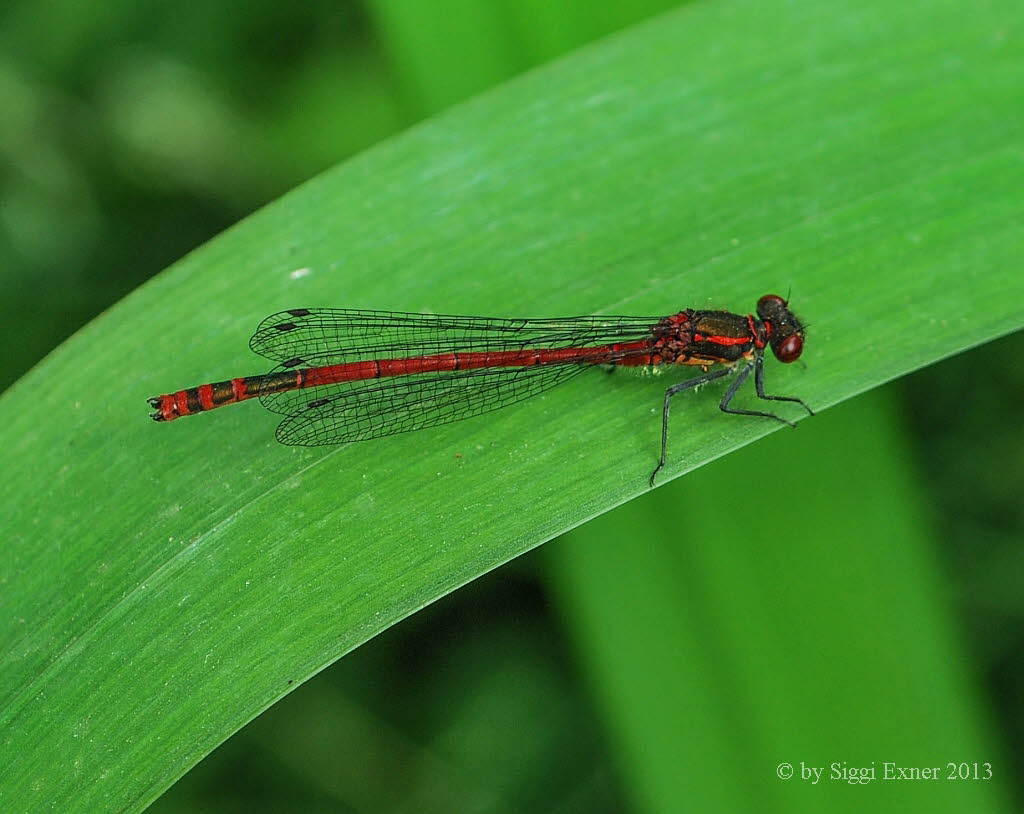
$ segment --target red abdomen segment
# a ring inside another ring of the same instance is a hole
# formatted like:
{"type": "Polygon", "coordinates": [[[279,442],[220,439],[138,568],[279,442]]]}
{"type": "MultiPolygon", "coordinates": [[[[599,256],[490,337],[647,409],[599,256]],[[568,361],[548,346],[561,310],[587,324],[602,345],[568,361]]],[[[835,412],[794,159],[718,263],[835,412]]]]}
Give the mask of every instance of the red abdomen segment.
{"type": "Polygon", "coordinates": [[[158,411],[151,415],[156,421],[170,421],[180,417],[264,395],[337,383],[425,373],[450,372],[499,367],[531,367],[539,365],[572,364],[614,364],[630,366],[643,366],[659,364],[664,360],[649,340],[592,347],[532,349],[486,352],[459,352],[395,359],[375,359],[318,367],[308,367],[202,385],[149,399],[149,404],[158,411]]]}
{"type": "Polygon", "coordinates": [[[299,371],[240,378],[197,386],[149,399],[149,404],[157,410],[151,416],[156,421],[170,421],[178,418],[258,396],[263,392],[275,392],[295,386],[296,376],[299,371]]]}

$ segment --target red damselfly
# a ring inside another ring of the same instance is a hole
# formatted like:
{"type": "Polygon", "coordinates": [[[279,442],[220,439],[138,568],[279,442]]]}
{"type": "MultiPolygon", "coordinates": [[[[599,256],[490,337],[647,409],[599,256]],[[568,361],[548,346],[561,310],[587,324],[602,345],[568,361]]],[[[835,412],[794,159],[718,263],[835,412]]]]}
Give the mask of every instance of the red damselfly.
{"type": "Polygon", "coordinates": [[[704,373],[670,386],[663,397],[661,457],[650,478],[651,486],[666,460],[670,400],[676,394],[735,372],[735,377],[718,406],[726,413],[770,418],[795,427],[793,422],[772,413],[730,407],[733,398],[752,371],[759,399],[799,403],[812,416],[812,411],[801,399],[765,394],[762,365],[766,346],[783,364],[797,361],[803,349],[804,328],[782,297],[767,294],[758,300],[756,317],[723,311],[686,309],[667,317],[578,317],[559,319],[504,319],[341,309],[293,309],[274,314],[262,322],[250,340],[251,350],[280,364],[270,373],[197,386],[149,399],[155,421],[167,421],[258,396],[266,408],[287,417],[277,427],[276,438],[286,445],[316,446],[366,440],[453,422],[500,408],[547,389],[594,365],[640,367],[683,365],[700,367],[704,373]]]}

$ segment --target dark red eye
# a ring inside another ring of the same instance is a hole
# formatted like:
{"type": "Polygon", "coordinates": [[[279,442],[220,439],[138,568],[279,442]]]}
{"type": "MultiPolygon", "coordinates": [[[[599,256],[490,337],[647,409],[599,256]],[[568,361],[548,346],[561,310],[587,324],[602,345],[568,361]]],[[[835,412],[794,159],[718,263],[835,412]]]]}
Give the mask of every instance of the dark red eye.
{"type": "Polygon", "coordinates": [[[762,296],[758,301],[757,306],[757,313],[762,320],[771,320],[775,321],[784,320],[790,313],[788,310],[787,302],[777,295],[771,294],[762,296]]]}
{"type": "Polygon", "coordinates": [[[790,363],[795,361],[801,356],[803,345],[803,338],[798,334],[792,334],[776,347],[773,346],[774,354],[779,361],[785,363],[790,363]]]}
{"type": "Polygon", "coordinates": [[[764,295],[759,299],[758,304],[759,309],[763,306],[768,305],[786,307],[787,303],[784,299],[777,295],[764,295]]]}

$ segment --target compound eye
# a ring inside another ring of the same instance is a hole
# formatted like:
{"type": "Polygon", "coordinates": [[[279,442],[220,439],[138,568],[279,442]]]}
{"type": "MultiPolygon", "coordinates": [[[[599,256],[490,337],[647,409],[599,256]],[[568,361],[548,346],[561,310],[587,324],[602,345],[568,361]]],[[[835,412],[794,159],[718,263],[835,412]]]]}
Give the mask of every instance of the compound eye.
{"type": "Polygon", "coordinates": [[[762,296],[758,301],[757,306],[757,313],[762,320],[771,320],[784,319],[788,311],[787,302],[777,295],[771,294],[762,296]]]}
{"type": "Polygon", "coordinates": [[[763,295],[758,302],[758,308],[768,305],[785,307],[787,303],[783,298],[777,295],[763,295]]]}
{"type": "Polygon", "coordinates": [[[803,338],[798,334],[792,334],[776,347],[773,347],[774,354],[779,361],[785,363],[791,363],[795,361],[800,357],[803,347],[803,338]]]}

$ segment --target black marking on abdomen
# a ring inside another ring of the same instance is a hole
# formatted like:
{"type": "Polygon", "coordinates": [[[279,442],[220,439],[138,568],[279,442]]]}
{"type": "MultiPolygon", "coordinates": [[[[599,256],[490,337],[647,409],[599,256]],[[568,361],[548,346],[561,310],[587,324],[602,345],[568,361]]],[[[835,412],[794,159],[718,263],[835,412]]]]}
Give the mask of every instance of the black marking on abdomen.
{"type": "Polygon", "coordinates": [[[191,388],[186,391],[186,403],[190,414],[204,411],[199,393],[198,387],[194,388],[191,388]]]}
{"type": "Polygon", "coordinates": [[[234,388],[231,381],[223,381],[211,384],[211,401],[214,406],[218,406],[229,403],[234,402],[236,399],[234,388]]]}

